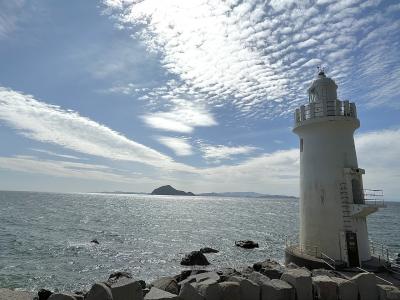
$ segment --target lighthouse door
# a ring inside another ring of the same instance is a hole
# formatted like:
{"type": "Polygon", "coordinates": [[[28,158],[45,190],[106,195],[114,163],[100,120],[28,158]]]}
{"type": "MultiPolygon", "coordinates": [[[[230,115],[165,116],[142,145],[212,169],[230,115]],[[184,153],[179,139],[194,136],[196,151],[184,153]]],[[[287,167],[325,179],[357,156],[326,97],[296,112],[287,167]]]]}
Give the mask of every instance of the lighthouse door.
{"type": "Polygon", "coordinates": [[[358,267],[359,265],[358,245],[357,244],[357,236],[355,232],[351,232],[349,230],[346,234],[347,250],[348,254],[349,266],[352,267],[358,267]]]}

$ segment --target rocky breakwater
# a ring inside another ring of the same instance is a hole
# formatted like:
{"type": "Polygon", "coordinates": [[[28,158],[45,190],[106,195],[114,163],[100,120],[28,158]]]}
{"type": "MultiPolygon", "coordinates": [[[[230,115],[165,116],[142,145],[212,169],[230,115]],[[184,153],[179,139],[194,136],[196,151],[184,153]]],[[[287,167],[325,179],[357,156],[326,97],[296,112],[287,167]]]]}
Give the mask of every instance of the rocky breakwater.
{"type": "MultiPolygon", "coordinates": [[[[111,274],[108,280],[94,284],[87,293],[79,293],[53,294],[49,292],[40,294],[35,298],[41,300],[163,300],[167,299],[186,300],[390,300],[400,300],[400,291],[396,286],[380,284],[376,276],[372,273],[360,273],[348,278],[341,273],[322,269],[310,270],[293,265],[283,266],[273,260],[266,260],[240,270],[229,268],[211,271],[195,269],[186,270],[175,276],[162,277],[150,283],[134,279],[131,274],[124,272],[119,272],[111,274]]],[[[3,298],[7,299],[21,299],[19,298],[3,298]]],[[[20,298],[24,300],[29,298],[20,298]]]]}

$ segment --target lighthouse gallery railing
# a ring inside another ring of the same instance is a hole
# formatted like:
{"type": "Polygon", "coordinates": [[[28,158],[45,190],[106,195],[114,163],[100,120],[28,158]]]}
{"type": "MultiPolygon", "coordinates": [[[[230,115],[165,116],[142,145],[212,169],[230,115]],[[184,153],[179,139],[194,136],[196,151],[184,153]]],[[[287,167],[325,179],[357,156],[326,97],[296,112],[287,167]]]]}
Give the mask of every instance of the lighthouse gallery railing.
{"type": "Polygon", "coordinates": [[[356,118],[357,116],[356,108],[355,103],[351,103],[348,101],[332,100],[334,101],[320,102],[312,102],[306,105],[303,105],[299,108],[295,110],[295,123],[297,124],[303,121],[316,118],[320,118],[330,116],[340,116],[356,118]]]}

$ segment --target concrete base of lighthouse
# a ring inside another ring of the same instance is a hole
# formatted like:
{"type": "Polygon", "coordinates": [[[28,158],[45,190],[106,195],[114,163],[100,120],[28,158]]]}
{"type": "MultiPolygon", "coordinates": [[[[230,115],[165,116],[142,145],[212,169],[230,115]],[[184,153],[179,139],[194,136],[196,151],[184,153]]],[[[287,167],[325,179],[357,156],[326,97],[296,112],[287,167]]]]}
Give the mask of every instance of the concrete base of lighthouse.
{"type": "Polygon", "coordinates": [[[347,267],[345,262],[335,262],[334,267],[332,262],[330,263],[322,259],[308,254],[301,251],[298,245],[292,245],[285,248],[285,264],[293,263],[300,267],[305,267],[309,269],[321,269],[319,268],[328,269],[333,269],[331,268],[339,269],[347,267]]]}
{"type": "MultiPolygon", "coordinates": [[[[298,245],[292,245],[285,248],[285,265],[292,263],[300,267],[305,267],[310,270],[315,269],[321,269],[319,268],[328,269],[342,270],[346,269],[348,270],[355,269],[347,267],[346,262],[336,261],[334,263],[330,261],[326,261],[321,258],[316,257],[305,253],[301,251],[298,245]]],[[[371,255],[371,259],[361,262],[361,268],[369,272],[379,273],[380,272],[384,272],[391,263],[379,256],[371,255]]]]}

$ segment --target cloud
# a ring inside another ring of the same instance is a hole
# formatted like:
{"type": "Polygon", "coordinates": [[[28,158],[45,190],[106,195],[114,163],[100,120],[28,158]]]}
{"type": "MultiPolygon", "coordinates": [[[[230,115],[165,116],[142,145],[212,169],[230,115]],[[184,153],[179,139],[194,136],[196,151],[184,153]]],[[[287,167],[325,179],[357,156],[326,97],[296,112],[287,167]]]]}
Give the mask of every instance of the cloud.
{"type": "Polygon", "coordinates": [[[78,178],[86,180],[96,180],[114,182],[130,183],[134,178],[133,174],[129,176],[116,173],[115,170],[103,165],[89,164],[56,160],[43,160],[33,156],[15,156],[13,157],[0,157],[0,169],[5,169],[22,172],[36,174],[41,174],[59,177],[78,178]]]}
{"type": "Polygon", "coordinates": [[[2,1],[0,5],[0,40],[7,37],[18,28],[18,23],[23,19],[22,14],[23,16],[24,7],[26,3],[26,0],[10,0],[6,1],[2,1]]]}
{"type": "Polygon", "coordinates": [[[212,160],[216,162],[220,162],[221,160],[232,159],[233,157],[238,155],[249,154],[253,152],[259,148],[248,146],[236,146],[236,147],[220,145],[215,146],[213,145],[201,145],[201,150],[204,154],[203,157],[207,160],[212,160]]]}
{"type": "Polygon", "coordinates": [[[109,128],[69,110],[64,110],[57,106],[47,104],[34,99],[32,96],[23,94],[12,90],[0,87],[0,119],[26,137],[42,142],[55,144],[74,151],[106,158],[113,160],[119,160],[136,162],[165,169],[186,171],[190,171],[191,167],[175,162],[169,157],[153,149],[136,142],[109,128]]]}
{"type": "Polygon", "coordinates": [[[345,91],[354,91],[355,86],[363,86],[366,77],[370,78],[369,89],[357,93],[363,103],[376,102],[373,91],[383,89],[389,97],[383,104],[392,104],[400,95],[394,87],[400,85],[399,75],[400,64],[396,50],[399,46],[400,22],[397,17],[397,6],[389,4],[385,10],[379,1],[319,1],[317,6],[313,1],[266,1],[261,0],[243,1],[186,1],[174,0],[161,2],[156,0],[128,1],[104,1],[109,12],[119,19],[121,25],[128,28],[135,24],[135,37],[143,41],[150,51],[160,53],[162,67],[177,81],[174,87],[166,84],[149,92],[146,97],[163,104],[171,94],[180,95],[176,87],[187,92],[189,102],[194,98],[203,100],[209,111],[222,105],[234,105],[239,116],[270,118],[288,115],[299,103],[307,100],[304,92],[315,74],[315,66],[322,63],[328,67],[329,74],[334,77],[345,91]],[[379,51],[374,58],[369,55],[370,51],[381,45],[392,47],[392,51],[379,51]],[[377,70],[375,76],[368,77],[369,68],[377,70]],[[392,79],[375,82],[374,78],[387,78],[389,73],[392,79]],[[385,63],[378,65],[382,59],[385,63]],[[368,68],[362,66],[368,64],[368,68]]]}
{"type": "Polygon", "coordinates": [[[184,133],[191,133],[195,127],[207,127],[217,125],[217,123],[214,119],[213,115],[209,113],[206,109],[188,101],[180,99],[173,99],[174,108],[172,110],[165,112],[156,112],[143,116],[144,122],[149,126],[160,130],[177,132],[184,133]]]}
{"type": "Polygon", "coordinates": [[[177,156],[188,156],[193,154],[192,146],[186,140],[182,138],[164,137],[158,137],[157,140],[164,145],[172,149],[177,156]]]}
{"type": "Polygon", "coordinates": [[[77,160],[81,160],[82,158],[75,156],[71,155],[61,154],[46,150],[40,149],[31,148],[30,150],[32,150],[36,152],[42,153],[53,156],[64,158],[77,160]]]}

